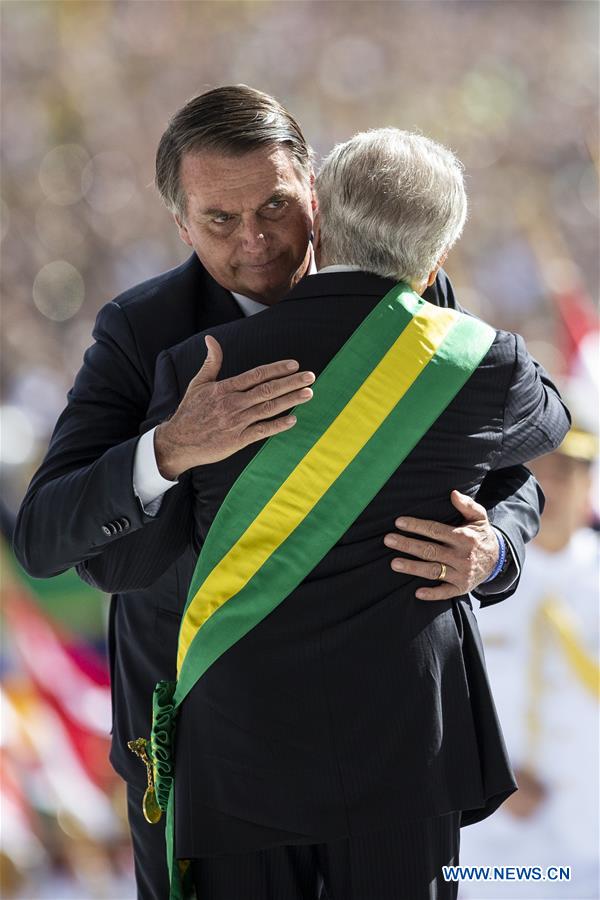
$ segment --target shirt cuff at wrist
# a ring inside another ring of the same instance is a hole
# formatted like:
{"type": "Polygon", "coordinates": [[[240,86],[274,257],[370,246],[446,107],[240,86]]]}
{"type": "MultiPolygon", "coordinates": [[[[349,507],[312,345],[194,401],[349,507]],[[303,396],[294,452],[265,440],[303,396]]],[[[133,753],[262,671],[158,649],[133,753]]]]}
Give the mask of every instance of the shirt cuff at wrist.
{"type": "Polygon", "coordinates": [[[492,525],[499,540],[503,539],[506,550],[506,556],[504,564],[502,568],[493,579],[491,577],[486,581],[477,586],[475,591],[485,596],[489,596],[498,593],[503,593],[509,590],[518,580],[520,576],[520,567],[518,558],[507,535],[498,528],[492,525]]]}
{"type": "Polygon", "coordinates": [[[494,568],[490,574],[482,583],[486,584],[494,580],[502,571],[505,565],[507,552],[505,539],[502,533],[495,529],[493,529],[498,543],[498,551],[499,549],[498,559],[494,568]]]}
{"type": "Polygon", "coordinates": [[[159,471],[154,450],[154,437],[155,427],[141,436],[137,444],[134,458],[133,477],[133,489],[135,494],[139,499],[146,514],[154,517],[160,508],[163,496],[168,490],[178,483],[164,478],[159,471]]]}

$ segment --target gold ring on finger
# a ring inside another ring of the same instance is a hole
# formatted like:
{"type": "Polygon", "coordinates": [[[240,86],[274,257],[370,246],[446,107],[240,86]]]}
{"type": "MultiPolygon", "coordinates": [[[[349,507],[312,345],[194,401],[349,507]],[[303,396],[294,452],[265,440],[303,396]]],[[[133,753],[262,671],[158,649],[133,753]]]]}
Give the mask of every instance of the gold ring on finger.
{"type": "Polygon", "coordinates": [[[442,563],[440,563],[440,572],[437,580],[442,581],[444,581],[446,577],[447,569],[446,564],[442,563]]]}

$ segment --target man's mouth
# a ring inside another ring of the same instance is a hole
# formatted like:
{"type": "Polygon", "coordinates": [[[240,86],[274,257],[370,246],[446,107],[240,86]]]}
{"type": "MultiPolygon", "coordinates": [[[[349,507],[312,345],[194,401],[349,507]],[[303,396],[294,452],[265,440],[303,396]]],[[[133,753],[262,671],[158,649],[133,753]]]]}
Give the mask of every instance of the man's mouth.
{"type": "Polygon", "coordinates": [[[241,267],[251,271],[261,272],[269,268],[278,262],[278,257],[272,259],[262,263],[251,263],[242,264],[241,267]]]}

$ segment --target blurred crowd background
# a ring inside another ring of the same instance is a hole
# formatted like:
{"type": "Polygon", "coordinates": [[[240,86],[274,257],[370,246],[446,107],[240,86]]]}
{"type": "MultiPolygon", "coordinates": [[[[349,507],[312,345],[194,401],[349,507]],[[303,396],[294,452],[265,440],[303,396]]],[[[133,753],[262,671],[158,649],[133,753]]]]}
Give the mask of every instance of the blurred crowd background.
{"type": "MultiPolygon", "coordinates": [[[[152,186],[155,147],[169,117],[189,96],[220,84],[243,82],[276,95],[297,117],[319,157],[355,131],[385,125],[417,129],[451,146],[465,164],[470,202],[469,223],[447,266],[460,302],[495,325],[524,333],[532,352],[565,387],[579,424],[588,434],[597,430],[598,291],[600,286],[598,172],[599,5],[593,0],[395,0],[282,0],[199,2],[180,0],[8,0],[2,7],[1,44],[2,185],[1,202],[2,327],[0,480],[4,534],[42,455],[91,335],[97,309],[126,288],[182,261],[188,253],[152,186]]],[[[29,582],[14,564],[6,541],[3,554],[2,763],[2,897],[133,897],[122,788],[107,764],[110,694],[105,664],[105,600],[68,573],[50,582],[29,582]]],[[[591,671],[597,673],[597,617],[585,625],[591,671]]],[[[591,496],[579,511],[578,527],[592,525],[598,511],[591,496]]],[[[591,790],[587,810],[597,824],[598,798],[591,790]]],[[[529,896],[513,884],[505,897],[529,896]]],[[[598,735],[581,734],[596,752],[598,735]]]]}

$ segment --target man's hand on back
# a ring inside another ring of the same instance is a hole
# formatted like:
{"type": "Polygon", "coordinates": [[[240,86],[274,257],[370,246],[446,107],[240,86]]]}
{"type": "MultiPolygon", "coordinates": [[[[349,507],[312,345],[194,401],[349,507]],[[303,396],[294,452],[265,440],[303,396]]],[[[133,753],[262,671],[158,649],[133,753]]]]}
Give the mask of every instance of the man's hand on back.
{"type": "Polygon", "coordinates": [[[202,368],[191,382],[177,410],[169,420],[160,424],[155,431],[154,444],[158,468],[165,479],[174,480],[185,471],[195,466],[208,464],[226,458],[249,444],[291,428],[297,422],[294,416],[280,416],[285,411],[311,399],[313,391],[309,386],[316,379],[312,372],[298,372],[299,364],[294,360],[285,360],[259,367],[221,381],[216,381],[222,364],[222,350],[216,339],[208,335],[205,339],[208,353],[202,368]]]}
{"type": "Polygon", "coordinates": [[[451,500],[456,509],[462,514],[465,521],[462,526],[450,526],[439,522],[411,517],[400,517],[395,523],[399,531],[412,533],[425,539],[413,539],[404,534],[392,533],[385,535],[384,543],[392,549],[414,556],[417,560],[394,557],[390,566],[396,571],[435,581],[439,579],[445,565],[445,578],[436,588],[421,588],[416,591],[416,598],[426,600],[449,599],[472,591],[490,575],[498,561],[499,549],[496,534],[489,522],[486,509],[466,495],[454,490],[451,495],[451,500]]]}

